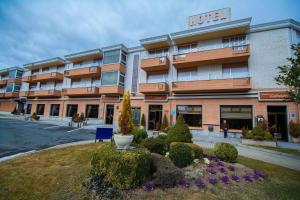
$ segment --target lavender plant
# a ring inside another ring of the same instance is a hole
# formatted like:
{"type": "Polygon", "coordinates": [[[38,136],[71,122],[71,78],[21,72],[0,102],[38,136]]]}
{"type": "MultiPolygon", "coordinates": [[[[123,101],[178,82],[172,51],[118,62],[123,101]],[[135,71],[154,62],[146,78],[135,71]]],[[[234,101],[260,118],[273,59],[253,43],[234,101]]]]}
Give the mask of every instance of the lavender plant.
{"type": "Polygon", "coordinates": [[[216,177],[212,176],[210,178],[209,176],[208,182],[211,184],[215,184],[219,181],[218,180],[216,177]]]}
{"type": "Polygon", "coordinates": [[[229,183],[229,177],[227,176],[222,176],[220,179],[222,183],[227,184],[229,183]]]}
{"type": "Polygon", "coordinates": [[[183,179],[179,180],[179,185],[186,188],[187,186],[188,188],[190,184],[188,179],[183,179]]]}
{"type": "Polygon", "coordinates": [[[143,189],[149,192],[153,190],[154,190],[154,184],[152,182],[147,182],[144,186],[143,188],[145,188],[143,189]]]}
{"type": "Polygon", "coordinates": [[[238,182],[239,182],[240,178],[236,175],[232,175],[231,178],[233,181],[238,182]]]}
{"type": "Polygon", "coordinates": [[[203,179],[199,178],[198,177],[195,181],[195,185],[199,187],[200,188],[201,188],[205,186],[205,183],[203,179]]]}

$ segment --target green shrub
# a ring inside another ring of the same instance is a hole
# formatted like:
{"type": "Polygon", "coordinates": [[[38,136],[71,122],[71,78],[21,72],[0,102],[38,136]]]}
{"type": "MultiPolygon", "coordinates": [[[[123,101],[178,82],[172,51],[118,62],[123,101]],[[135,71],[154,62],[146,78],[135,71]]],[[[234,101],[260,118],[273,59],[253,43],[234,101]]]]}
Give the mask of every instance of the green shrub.
{"type": "Polygon", "coordinates": [[[249,132],[248,128],[243,127],[241,130],[242,132],[241,131],[243,138],[244,138],[248,137],[247,136],[248,131],[249,132]]]}
{"type": "Polygon", "coordinates": [[[179,115],[177,119],[176,123],[173,127],[172,126],[168,132],[168,139],[170,143],[173,142],[184,142],[188,143],[192,142],[192,135],[187,124],[186,124],[182,115],[179,115]]]}
{"type": "Polygon", "coordinates": [[[219,158],[224,161],[229,162],[236,162],[236,160],[238,156],[238,152],[236,148],[232,145],[228,143],[216,143],[214,147],[214,154],[219,158]]]}
{"type": "Polygon", "coordinates": [[[264,140],[264,136],[265,132],[260,126],[257,126],[253,128],[252,133],[252,139],[257,140],[264,140]]]}
{"type": "Polygon", "coordinates": [[[300,123],[297,123],[291,120],[289,123],[290,129],[290,135],[295,138],[298,138],[300,135],[300,123]]]}
{"type": "Polygon", "coordinates": [[[159,188],[163,189],[170,188],[174,187],[183,176],[183,175],[180,169],[179,169],[174,165],[170,159],[158,154],[152,153],[151,154],[151,165],[152,177],[152,181],[154,184],[159,186],[159,188]]]}
{"type": "Polygon", "coordinates": [[[178,143],[170,146],[169,156],[170,158],[176,166],[181,168],[184,167],[188,166],[193,160],[192,149],[187,145],[182,143],[178,143]]]}
{"type": "Polygon", "coordinates": [[[168,116],[164,115],[163,120],[161,126],[161,128],[160,128],[162,132],[163,132],[167,133],[168,131],[169,126],[169,122],[167,117],[168,116]]]}
{"type": "Polygon", "coordinates": [[[30,118],[38,121],[40,118],[40,116],[39,116],[34,112],[31,116],[30,118]]]}
{"type": "Polygon", "coordinates": [[[253,137],[252,131],[248,131],[246,135],[246,139],[252,139],[253,137]]]}
{"type": "Polygon", "coordinates": [[[146,148],[151,152],[153,153],[157,153],[163,155],[167,152],[168,148],[168,142],[158,138],[146,138],[146,139],[142,141],[141,146],[145,147],[146,148]]]}
{"type": "Polygon", "coordinates": [[[266,131],[264,135],[264,140],[273,140],[273,137],[271,133],[267,131],[266,131]]]}
{"type": "Polygon", "coordinates": [[[134,141],[136,144],[140,144],[142,141],[148,137],[147,131],[143,129],[138,128],[134,128],[132,132],[132,133],[134,136],[134,141]]]}
{"type": "MultiPolygon", "coordinates": [[[[185,144],[189,146],[192,150],[193,157],[194,159],[198,159],[203,157],[203,150],[199,145],[192,143],[183,143],[181,144],[185,144]]],[[[178,142],[175,142],[171,143],[171,146],[176,144],[180,144],[178,142]]]]}
{"type": "Polygon", "coordinates": [[[106,181],[110,183],[115,187],[119,189],[129,189],[137,187],[141,185],[146,179],[150,173],[150,152],[143,148],[138,148],[130,150],[123,151],[115,149],[116,148],[109,144],[104,144],[99,147],[94,154],[91,161],[92,169],[91,173],[96,175],[103,176],[106,181]]]}
{"type": "Polygon", "coordinates": [[[159,135],[155,138],[162,141],[164,141],[167,145],[167,152],[169,149],[170,143],[168,139],[168,136],[166,135],[159,135]]]}

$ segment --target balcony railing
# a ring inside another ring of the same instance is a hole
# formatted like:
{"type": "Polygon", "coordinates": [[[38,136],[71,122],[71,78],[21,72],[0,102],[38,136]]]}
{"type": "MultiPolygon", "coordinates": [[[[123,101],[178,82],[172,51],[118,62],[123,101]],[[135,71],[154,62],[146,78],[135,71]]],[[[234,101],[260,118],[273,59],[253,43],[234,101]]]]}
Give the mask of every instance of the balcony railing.
{"type": "Polygon", "coordinates": [[[98,67],[102,65],[102,62],[94,62],[90,63],[85,63],[73,64],[72,66],[70,65],[68,69],[69,70],[83,68],[94,67],[98,67]]]}
{"type": "Polygon", "coordinates": [[[35,82],[44,81],[48,81],[53,80],[51,81],[57,80],[55,81],[59,80],[63,80],[63,74],[58,72],[49,72],[47,73],[42,73],[34,74],[30,76],[24,76],[22,79],[22,81],[27,82],[35,82]]]}
{"type": "Polygon", "coordinates": [[[139,85],[139,89],[140,93],[149,94],[153,94],[168,93],[169,89],[168,84],[164,82],[160,82],[162,83],[140,83],[139,85]]]}
{"type": "Polygon", "coordinates": [[[164,57],[150,58],[146,58],[141,60],[141,69],[145,70],[146,71],[161,71],[168,70],[169,68],[169,58],[166,56],[164,57]]]}
{"type": "Polygon", "coordinates": [[[101,69],[100,67],[89,67],[87,68],[79,68],[67,70],[64,72],[64,76],[67,77],[71,78],[74,77],[72,78],[81,77],[100,77],[101,69]]]}
{"type": "Polygon", "coordinates": [[[99,93],[99,88],[97,87],[74,87],[70,88],[66,88],[62,90],[63,94],[63,95],[68,96],[97,96],[99,93]]]}

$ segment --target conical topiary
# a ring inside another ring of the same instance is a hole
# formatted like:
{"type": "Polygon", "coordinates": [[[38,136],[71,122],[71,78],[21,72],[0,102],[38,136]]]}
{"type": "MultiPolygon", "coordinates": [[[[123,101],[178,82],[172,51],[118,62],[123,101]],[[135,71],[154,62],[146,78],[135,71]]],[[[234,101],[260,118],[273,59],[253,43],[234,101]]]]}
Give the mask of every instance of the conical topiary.
{"type": "Polygon", "coordinates": [[[133,129],[132,114],[131,107],[130,94],[128,91],[124,94],[122,102],[122,112],[118,120],[119,127],[119,131],[123,134],[129,134],[131,133],[133,129]]]}
{"type": "Polygon", "coordinates": [[[145,127],[146,124],[144,112],[142,115],[141,122],[141,126],[144,127],[145,127]]]}
{"type": "Polygon", "coordinates": [[[186,124],[182,115],[179,115],[177,119],[176,124],[172,127],[171,128],[168,132],[168,141],[171,142],[184,142],[188,143],[192,142],[192,135],[187,124],[186,124]]]}

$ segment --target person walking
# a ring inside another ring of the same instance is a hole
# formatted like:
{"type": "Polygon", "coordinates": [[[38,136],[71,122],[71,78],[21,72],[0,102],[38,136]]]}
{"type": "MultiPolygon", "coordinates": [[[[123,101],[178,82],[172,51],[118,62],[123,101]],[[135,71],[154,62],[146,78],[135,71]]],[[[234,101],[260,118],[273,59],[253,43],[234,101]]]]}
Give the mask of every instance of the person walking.
{"type": "Polygon", "coordinates": [[[227,138],[228,137],[227,133],[229,128],[229,125],[226,120],[223,120],[223,123],[221,125],[221,129],[223,130],[224,134],[224,138],[227,138]]]}

